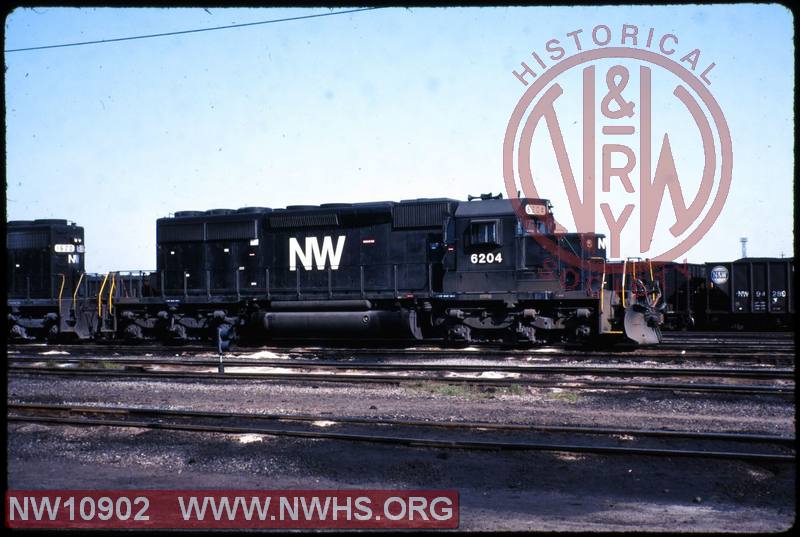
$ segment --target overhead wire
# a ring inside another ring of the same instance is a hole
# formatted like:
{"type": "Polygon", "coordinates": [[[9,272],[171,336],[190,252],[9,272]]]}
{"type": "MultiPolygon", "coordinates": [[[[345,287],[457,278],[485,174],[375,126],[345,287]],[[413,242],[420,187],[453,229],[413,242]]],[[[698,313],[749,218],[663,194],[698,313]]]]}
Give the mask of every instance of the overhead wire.
{"type": "Polygon", "coordinates": [[[3,50],[5,53],[29,51],[108,43],[171,36],[227,29],[269,24],[316,18],[347,14],[373,10],[378,9],[383,9],[383,7],[369,7],[326,13],[322,13],[276,19],[203,28],[124,37],[98,40],[38,46],[10,49],[3,50]]]}

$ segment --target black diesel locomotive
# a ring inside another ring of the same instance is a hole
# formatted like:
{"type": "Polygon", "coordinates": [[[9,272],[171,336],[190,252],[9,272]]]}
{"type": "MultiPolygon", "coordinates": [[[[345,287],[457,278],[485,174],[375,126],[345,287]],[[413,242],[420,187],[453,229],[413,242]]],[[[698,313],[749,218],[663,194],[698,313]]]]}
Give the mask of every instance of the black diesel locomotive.
{"type": "Polygon", "coordinates": [[[67,220],[41,219],[33,221],[14,221],[7,224],[7,280],[9,333],[12,338],[26,338],[29,330],[51,338],[59,336],[61,320],[68,318],[78,305],[76,294],[84,278],[84,229],[67,220]]]}
{"type": "Polygon", "coordinates": [[[9,282],[9,333],[15,338],[158,339],[167,343],[208,338],[223,345],[234,339],[250,340],[324,338],[396,338],[523,343],[562,341],[630,340],[639,343],[658,343],[663,316],[658,306],[659,286],[632,272],[627,281],[612,284],[602,235],[557,233],[549,201],[534,199],[511,200],[485,195],[462,202],[451,199],[420,199],[391,202],[291,206],[281,209],[247,207],[236,210],[184,211],[157,221],[157,270],[150,272],[113,272],[102,276],[83,273],[82,229],[60,222],[9,223],[9,282]],[[48,224],[52,233],[33,244],[25,234],[48,224]],[[518,216],[514,203],[520,203],[525,217],[518,216]],[[59,236],[64,229],[75,230],[72,236],[59,236]],[[570,264],[558,252],[570,252],[570,264]]]}

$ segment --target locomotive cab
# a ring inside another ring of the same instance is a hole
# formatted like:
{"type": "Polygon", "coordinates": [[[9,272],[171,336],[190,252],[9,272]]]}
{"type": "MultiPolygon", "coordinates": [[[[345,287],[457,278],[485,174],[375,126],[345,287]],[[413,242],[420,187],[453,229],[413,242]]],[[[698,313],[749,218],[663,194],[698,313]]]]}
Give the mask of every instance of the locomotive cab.
{"type": "Polygon", "coordinates": [[[445,237],[447,252],[445,259],[445,291],[466,299],[471,298],[515,301],[519,298],[546,298],[562,289],[557,257],[548,251],[543,242],[548,235],[551,241],[555,226],[549,201],[532,199],[506,200],[484,196],[479,200],[460,204],[453,218],[446,224],[445,237]]]}
{"type": "Polygon", "coordinates": [[[524,198],[509,200],[487,195],[458,205],[453,217],[445,223],[444,293],[457,307],[446,309],[446,332],[449,339],[517,342],[582,341],[603,337],[617,338],[622,335],[638,343],[655,343],[661,338],[655,328],[659,320],[646,302],[621,299],[613,290],[604,291],[606,266],[605,237],[594,233],[557,233],[549,200],[524,198]]]}
{"type": "Polygon", "coordinates": [[[452,292],[462,296],[477,295],[502,295],[513,289],[515,263],[516,259],[516,220],[511,212],[508,200],[491,199],[459,204],[454,216],[445,227],[445,242],[447,250],[445,262],[444,291],[448,293],[452,292]]]}

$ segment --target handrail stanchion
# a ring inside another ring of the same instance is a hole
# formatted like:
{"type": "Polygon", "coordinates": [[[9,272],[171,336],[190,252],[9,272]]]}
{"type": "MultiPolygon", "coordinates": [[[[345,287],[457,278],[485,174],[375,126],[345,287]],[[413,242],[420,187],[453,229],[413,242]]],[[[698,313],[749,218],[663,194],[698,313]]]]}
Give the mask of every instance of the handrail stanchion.
{"type": "Polygon", "coordinates": [[[622,275],[621,290],[622,302],[623,310],[626,306],[625,289],[625,285],[627,269],[627,260],[623,260],[623,268],[622,275]]]}
{"type": "Polygon", "coordinates": [[[108,311],[109,315],[113,314],[113,293],[115,289],[115,279],[116,273],[111,273],[112,278],[111,285],[109,289],[108,300],[108,311]]]}
{"type": "Polygon", "coordinates": [[[103,292],[108,279],[110,273],[107,273],[103,280],[97,296],[97,310],[98,318],[102,318],[102,302],[103,292]]]}
{"type": "Polygon", "coordinates": [[[432,263],[428,263],[427,269],[428,283],[428,293],[432,295],[432,263]]]}
{"type": "Polygon", "coordinates": [[[237,300],[241,298],[240,291],[240,283],[239,278],[240,270],[237,269],[235,272],[235,288],[236,292],[237,300]]]}
{"type": "Polygon", "coordinates": [[[62,315],[62,296],[65,284],[66,276],[62,272],[57,275],[61,277],[61,282],[58,297],[59,319],[61,319],[62,315]]]}
{"type": "Polygon", "coordinates": [[[72,298],[71,310],[77,317],[76,302],[76,297],[80,287],[82,281],[85,274],[82,272],[79,277],[79,279],[75,287],[72,298]]]}

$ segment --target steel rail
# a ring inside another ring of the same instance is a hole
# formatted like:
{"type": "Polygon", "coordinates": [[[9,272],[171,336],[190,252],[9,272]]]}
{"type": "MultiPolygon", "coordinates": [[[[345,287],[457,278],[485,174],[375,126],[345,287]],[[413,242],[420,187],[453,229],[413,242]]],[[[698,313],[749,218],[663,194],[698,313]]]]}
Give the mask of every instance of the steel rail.
{"type": "Polygon", "coordinates": [[[238,380],[287,381],[397,384],[411,382],[430,382],[456,384],[477,384],[498,386],[509,385],[525,385],[541,387],[557,387],[565,389],[582,389],[586,390],[609,389],[624,390],[631,389],[680,391],[794,396],[794,386],[780,387],[757,385],[735,385],[688,383],[581,381],[568,380],[558,381],[547,381],[532,379],[508,378],[497,379],[477,377],[447,377],[427,376],[357,375],[322,374],[226,373],[209,372],[205,373],[171,372],[167,371],[119,371],[103,369],[68,369],[44,367],[27,367],[9,366],[6,371],[17,374],[67,376],[125,377],[136,378],[198,380],[238,380]]]}
{"type": "MultiPolygon", "coordinates": [[[[360,361],[300,360],[259,360],[223,359],[225,367],[269,367],[293,369],[310,368],[354,369],[372,371],[424,371],[487,372],[492,371],[528,374],[554,374],[633,377],[638,376],[669,376],[749,378],[794,379],[795,373],[793,369],[742,368],[738,369],[714,368],[679,368],[592,366],[509,365],[505,364],[477,365],[451,364],[379,363],[360,361]]],[[[142,358],[102,358],[98,357],[86,358],[61,357],[37,358],[12,356],[8,358],[8,363],[40,363],[38,362],[73,364],[101,363],[105,364],[147,366],[208,367],[217,367],[220,360],[173,359],[169,360],[142,358]]]]}
{"type": "Polygon", "coordinates": [[[733,346],[751,347],[756,346],[785,347],[789,347],[794,345],[794,341],[790,339],[771,340],[757,339],[735,339],[713,338],[671,338],[669,339],[663,339],[659,345],[669,345],[692,344],[710,345],[725,344],[733,346]]]}
{"type": "Polygon", "coordinates": [[[789,339],[794,337],[794,332],[777,330],[773,331],[713,331],[693,330],[691,331],[662,331],[662,336],[677,339],[683,337],[708,338],[714,338],[718,337],[734,339],[789,339]]]}
{"type": "Polygon", "coordinates": [[[322,420],[338,423],[455,429],[476,429],[545,432],[585,434],[590,435],[617,435],[642,436],[662,438],[681,438],[714,441],[731,441],[753,443],[769,443],[794,445],[796,438],[787,436],[744,433],[684,431],[652,429],[630,429],[588,426],[570,426],[464,421],[436,421],[401,419],[369,418],[345,416],[297,414],[261,414],[238,412],[163,409],[143,407],[128,407],[72,405],[58,405],[34,403],[8,403],[7,410],[40,411],[91,414],[113,414],[213,418],[211,419],[230,418],[276,421],[313,422],[322,420]]]}
{"type": "MultiPolygon", "coordinates": [[[[233,354],[265,351],[279,353],[289,356],[314,355],[324,354],[329,356],[362,355],[379,357],[387,355],[400,356],[426,356],[483,359],[492,359],[521,356],[530,357],[551,357],[580,359],[607,358],[615,359],[626,358],[654,358],[665,360],[719,359],[719,354],[729,353],[733,359],[749,358],[794,359],[794,349],[786,349],[785,354],[776,356],[775,350],[760,348],[756,354],[751,348],[745,353],[730,352],[730,349],[721,349],[716,344],[711,352],[704,352],[695,348],[678,347],[673,349],[660,348],[645,348],[610,351],[606,350],[579,350],[549,347],[538,349],[511,349],[481,348],[477,350],[461,350],[419,347],[411,348],[342,348],[336,347],[318,348],[314,347],[300,348],[267,347],[239,348],[233,354]]],[[[32,351],[48,349],[44,352],[67,352],[77,356],[94,353],[111,352],[139,355],[147,353],[163,355],[174,355],[180,352],[184,354],[196,352],[215,352],[215,348],[208,346],[184,346],[180,347],[150,346],[101,346],[95,345],[73,346],[51,346],[9,345],[6,350],[24,356],[32,356],[32,351]]],[[[35,356],[58,356],[41,353],[35,356]]]]}
{"type": "MultiPolygon", "coordinates": [[[[243,349],[264,347],[287,348],[296,348],[321,347],[333,349],[352,350],[379,350],[383,349],[396,350],[424,346],[436,351],[451,352],[474,346],[487,351],[512,352],[528,352],[547,347],[568,350],[590,352],[598,350],[618,352],[658,349],[668,346],[688,344],[697,344],[705,346],[715,346],[722,343],[734,346],[752,347],[762,345],[782,347],[793,347],[795,343],[794,338],[726,338],[720,337],[664,336],[661,343],[653,346],[640,346],[633,343],[621,343],[600,349],[584,344],[566,342],[532,343],[522,347],[500,343],[484,342],[464,343],[460,346],[446,346],[444,341],[436,339],[412,340],[339,340],[323,339],[285,340],[277,339],[259,344],[238,346],[243,349]]],[[[104,342],[92,341],[77,343],[58,343],[35,341],[14,341],[9,344],[17,348],[28,347],[51,348],[56,347],[131,348],[178,349],[185,348],[212,349],[216,347],[211,340],[194,340],[165,343],[153,340],[134,341],[114,340],[104,342]]]]}
{"type": "Polygon", "coordinates": [[[326,431],[306,431],[256,427],[185,424],[181,423],[166,423],[162,421],[142,421],[102,419],[90,419],[34,416],[21,416],[12,414],[7,416],[7,421],[60,425],[116,427],[213,433],[238,434],[250,434],[363,442],[433,448],[485,450],[568,452],[606,454],[694,457],[745,460],[767,462],[795,462],[795,455],[783,454],[725,451],[710,451],[679,449],[644,448],[571,444],[555,444],[531,442],[508,442],[473,440],[451,440],[400,436],[342,433],[326,431]]]}

